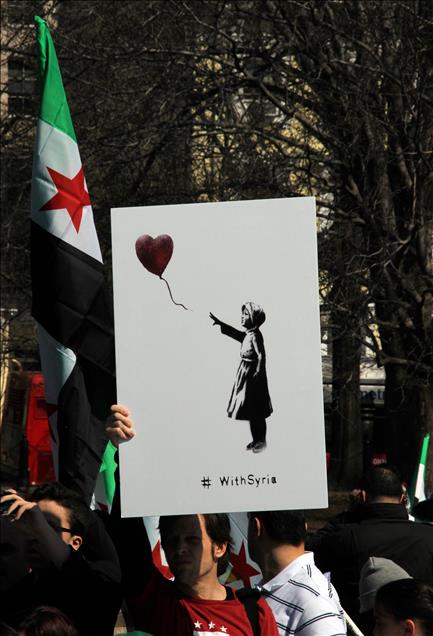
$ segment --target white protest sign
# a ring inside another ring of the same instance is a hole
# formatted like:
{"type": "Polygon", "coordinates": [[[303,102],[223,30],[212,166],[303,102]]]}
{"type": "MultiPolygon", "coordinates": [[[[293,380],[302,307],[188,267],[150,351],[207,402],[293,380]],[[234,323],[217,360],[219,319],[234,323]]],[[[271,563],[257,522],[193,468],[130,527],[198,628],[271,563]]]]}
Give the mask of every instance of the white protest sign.
{"type": "Polygon", "coordinates": [[[327,500],[321,360],[315,201],[310,198],[298,198],[112,209],[112,231],[118,401],[129,408],[138,434],[132,441],[120,447],[122,516],[176,514],[327,507],[327,500]]]}

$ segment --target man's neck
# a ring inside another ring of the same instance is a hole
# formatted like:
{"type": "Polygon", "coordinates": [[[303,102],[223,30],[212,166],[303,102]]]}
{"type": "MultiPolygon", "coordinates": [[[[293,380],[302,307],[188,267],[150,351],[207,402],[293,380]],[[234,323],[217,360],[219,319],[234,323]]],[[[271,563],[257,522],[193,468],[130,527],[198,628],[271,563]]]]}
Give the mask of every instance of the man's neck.
{"type": "Polygon", "coordinates": [[[401,503],[401,498],[396,497],[382,496],[378,496],[370,498],[367,495],[366,502],[368,504],[375,504],[386,503],[395,504],[397,505],[401,503]]]}
{"type": "Polygon", "coordinates": [[[176,587],[183,595],[195,598],[210,600],[226,600],[226,589],[219,581],[215,574],[214,576],[205,576],[200,578],[197,582],[190,584],[175,581],[176,587]]]}
{"type": "Polygon", "coordinates": [[[273,578],[305,552],[305,548],[304,544],[297,546],[286,544],[272,547],[268,550],[264,551],[261,566],[263,577],[263,581],[267,582],[273,578]]]}

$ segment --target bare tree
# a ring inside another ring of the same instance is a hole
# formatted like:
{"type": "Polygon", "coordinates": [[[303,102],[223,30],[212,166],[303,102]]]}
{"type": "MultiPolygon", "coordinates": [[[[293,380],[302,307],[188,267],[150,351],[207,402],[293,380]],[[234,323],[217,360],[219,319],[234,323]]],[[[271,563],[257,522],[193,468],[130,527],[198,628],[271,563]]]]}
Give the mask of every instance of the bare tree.
{"type": "MultiPolygon", "coordinates": [[[[362,433],[359,409],[359,353],[361,344],[370,347],[385,370],[390,458],[399,465],[407,481],[413,473],[422,433],[433,430],[432,153],[432,0],[344,0],[169,0],[84,2],[60,3],[55,38],[104,252],[110,258],[108,207],[139,204],[271,197],[316,194],[318,202],[323,303],[330,320],[334,343],[333,411],[336,455],[335,480],[349,485],[361,468],[360,444],[362,433]]],[[[26,246],[26,236],[13,226],[22,222],[28,189],[30,146],[23,141],[17,188],[7,176],[6,205],[20,201],[19,212],[6,216],[6,251],[12,265],[4,270],[15,290],[28,289],[27,259],[13,267],[16,246],[26,246]]],[[[8,136],[11,151],[18,153],[17,128],[8,136]]],[[[22,45],[7,44],[16,54],[25,55],[22,45]]]]}
{"type": "MultiPolygon", "coordinates": [[[[371,322],[367,308],[373,304],[379,337],[371,331],[366,343],[373,348],[386,373],[385,399],[389,422],[389,453],[408,481],[412,476],[423,433],[433,430],[432,287],[432,109],[431,2],[400,1],[392,2],[294,1],[265,0],[254,2],[212,3],[212,10],[192,16],[218,45],[208,50],[219,73],[207,75],[206,84],[210,93],[213,85],[220,91],[208,104],[214,115],[208,127],[209,135],[229,134],[232,139],[252,139],[256,155],[266,156],[273,175],[284,175],[283,181],[271,180],[275,195],[295,193],[318,193],[327,227],[321,239],[341,248],[332,252],[336,263],[322,263],[330,272],[330,290],[326,299],[334,316],[339,314],[339,338],[346,332],[341,364],[347,367],[340,378],[356,401],[357,346],[371,322]],[[271,122],[227,119],[218,101],[224,96],[224,104],[249,99],[259,108],[264,102],[279,113],[271,122]]],[[[358,415],[340,404],[346,427],[356,425],[358,415]]],[[[343,475],[347,475],[352,457],[348,457],[343,475]]],[[[335,402],[342,399],[335,385],[335,402]]]]}

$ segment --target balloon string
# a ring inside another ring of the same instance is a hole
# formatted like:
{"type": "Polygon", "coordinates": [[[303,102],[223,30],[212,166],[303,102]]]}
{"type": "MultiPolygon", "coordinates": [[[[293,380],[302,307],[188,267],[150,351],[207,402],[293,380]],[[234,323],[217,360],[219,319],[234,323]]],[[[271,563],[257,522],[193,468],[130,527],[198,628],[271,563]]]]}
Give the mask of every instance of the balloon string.
{"type": "Polygon", "coordinates": [[[181,303],[176,302],[173,297],[172,294],[170,287],[166,279],[161,276],[160,275],[161,280],[163,280],[166,284],[172,301],[175,305],[183,307],[186,311],[187,310],[189,309],[184,305],[181,303]]]}

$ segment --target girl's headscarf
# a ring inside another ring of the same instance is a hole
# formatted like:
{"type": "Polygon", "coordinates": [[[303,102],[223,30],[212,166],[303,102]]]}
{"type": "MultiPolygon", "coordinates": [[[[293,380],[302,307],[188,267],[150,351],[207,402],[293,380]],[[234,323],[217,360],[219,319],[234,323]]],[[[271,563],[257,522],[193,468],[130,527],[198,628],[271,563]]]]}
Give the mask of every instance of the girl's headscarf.
{"type": "Polygon", "coordinates": [[[263,310],[258,304],[251,302],[247,302],[242,306],[242,310],[246,310],[251,318],[252,328],[257,328],[261,326],[264,322],[266,318],[265,312],[263,310]]]}

